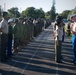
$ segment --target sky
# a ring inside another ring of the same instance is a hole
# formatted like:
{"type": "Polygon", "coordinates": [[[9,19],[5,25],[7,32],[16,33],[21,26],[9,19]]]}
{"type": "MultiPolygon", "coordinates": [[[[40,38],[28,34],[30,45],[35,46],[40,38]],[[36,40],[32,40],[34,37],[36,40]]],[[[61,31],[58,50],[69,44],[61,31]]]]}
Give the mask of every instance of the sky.
{"type": "MultiPolygon", "coordinates": [[[[53,0],[0,0],[0,4],[5,12],[6,11],[9,9],[13,7],[18,7],[19,11],[20,12],[21,12],[27,8],[28,7],[35,7],[37,9],[42,8],[45,12],[50,11],[52,6],[53,0]]],[[[75,8],[76,6],[76,0],[55,0],[55,3],[56,13],[61,13],[65,10],[71,10],[75,8]]]]}

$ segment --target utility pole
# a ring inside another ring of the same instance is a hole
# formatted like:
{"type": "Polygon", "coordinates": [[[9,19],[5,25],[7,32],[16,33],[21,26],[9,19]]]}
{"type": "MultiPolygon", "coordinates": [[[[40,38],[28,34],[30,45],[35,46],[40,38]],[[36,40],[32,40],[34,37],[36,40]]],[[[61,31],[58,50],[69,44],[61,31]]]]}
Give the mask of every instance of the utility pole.
{"type": "Polygon", "coordinates": [[[1,5],[0,6],[0,17],[2,15],[3,9],[1,5]]]}
{"type": "Polygon", "coordinates": [[[55,7],[55,0],[53,0],[53,4],[55,7]]]}
{"type": "Polygon", "coordinates": [[[6,11],[6,3],[4,3],[4,11],[6,11]]]}
{"type": "Polygon", "coordinates": [[[56,11],[55,6],[55,0],[53,0],[52,3],[52,5],[50,13],[50,20],[55,20],[56,14],[56,13],[55,9],[56,11]]]}
{"type": "Polygon", "coordinates": [[[0,17],[1,15],[1,4],[0,6],[0,17]]]}

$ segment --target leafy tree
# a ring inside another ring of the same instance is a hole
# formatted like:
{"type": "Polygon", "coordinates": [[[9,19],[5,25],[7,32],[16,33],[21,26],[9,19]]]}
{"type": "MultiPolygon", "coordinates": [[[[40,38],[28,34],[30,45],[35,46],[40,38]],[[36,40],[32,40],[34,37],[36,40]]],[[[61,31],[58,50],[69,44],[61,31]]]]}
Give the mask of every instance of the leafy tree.
{"type": "Polygon", "coordinates": [[[50,19],[50,11],[49,11],[45,13],[45,18],[50,19]]]}
{"type": "Polygon", "coordinates": [[[67,17],[69,19],[70,19],[70,15],[75,14],[76,14],[76,6],[72,11],[71,9],[67,17]]]}
{"type": "Polygon", "coordinates": [[[13,7],[9,9],[8,8],[8,13],[10,17],[20,17],[20,14],[17,7],[13,7]]]}
{"type": "Polygon", "coordinates": [[[41,9],[43,8],[37,9],[36,9],[33,7],[29,7],[23,11],[22,12],[22,16],[25,17],[37,18],[41,18],[45,17],[45,14],[43,10],[41,9]]]}
{"type": "Polygon", "coordinates": [[[50,14],[50,11],[49,11],[44,14],[47,16],[51,15],[50,14]]]}
{"type": "Polygon", "coordinates": [[[76,14],[76,7],[72,10],[72,14],[76,14]]]}
{"type": "Polygon", "coordinates": [[[63,15],[63,18],[67,19],[67,17],[70,12],[70,10],[66,10],[62,12],[61,15],[62,17],[63,15]]]}
{"type": "Polygon", "coordinates": [[[28,7],[26,10],[22,11],[22,16],[27,17],[35,17],[33,16],[37,13],[35,13],[35,8],[33,7],[28,7]]]}
{"type": "Polygon", "coordinates": [[[43,10],[42,9],[41,7],[40,9],[36,9],[36,12],[37,18],[44,18],[45,16],[45,14],[43,10]]]}

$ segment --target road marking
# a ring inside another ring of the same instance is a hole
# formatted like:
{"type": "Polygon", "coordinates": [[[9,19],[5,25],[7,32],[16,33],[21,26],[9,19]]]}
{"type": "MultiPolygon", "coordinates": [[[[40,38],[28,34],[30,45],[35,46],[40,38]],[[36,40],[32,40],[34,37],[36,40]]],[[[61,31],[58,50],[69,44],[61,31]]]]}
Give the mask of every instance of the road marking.
{"type": "Polygon", "coordinates": [[[56,75],[60,75],[58,73],[59,68],[58,70],[58,63],[56,63],[56,75]]]}
{"type": "MultiPolygon", "coordinates": [[[[28,66],[35,55],[39,49],[43,42],[47,36],[48,34],[45,35],[45,36],[38,47],[35,52],[32,56],[28,63],[27,64],[24,68],[24,69],[21,73],[20,75],[24,75],[23,74],[25,70],[28,66]]],[[[39,38],[40,38],[40,37],[39,36],[39,38]]]]}

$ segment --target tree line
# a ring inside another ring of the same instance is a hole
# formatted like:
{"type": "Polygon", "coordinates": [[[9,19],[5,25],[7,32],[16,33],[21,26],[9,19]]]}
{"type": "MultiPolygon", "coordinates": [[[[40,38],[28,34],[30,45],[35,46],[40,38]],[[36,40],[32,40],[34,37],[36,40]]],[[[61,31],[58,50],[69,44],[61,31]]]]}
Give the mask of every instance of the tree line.
{"type": "MultiPolygon", "coordinates": [[[[28,7],[24,10],[21,12],[20,13],[18,7],[13,7],[9,9],[8,10],[9,17],[17,17],[15,18],[21,17],[25,17],[38,18],[44,18],[52,20],[55,20],[56,15],[60,14],[59,15],[63,16],[63,18],[68,19],[70,19],[70,16],[68,15],[75,14],[76,14],[76,6],[74,9],[70,10],[65,10],[61,13],[59,14],[60,13],[56,13],[56,10],[54,5],[52,5],[51,10],[47,12],[44,12],[42,8],[38,9],[37,9],[34,7],[28,7]]],[[[1,16],[1,12],[2,10],[0,5],[0,7],[0,18],[1,16]]]]}

